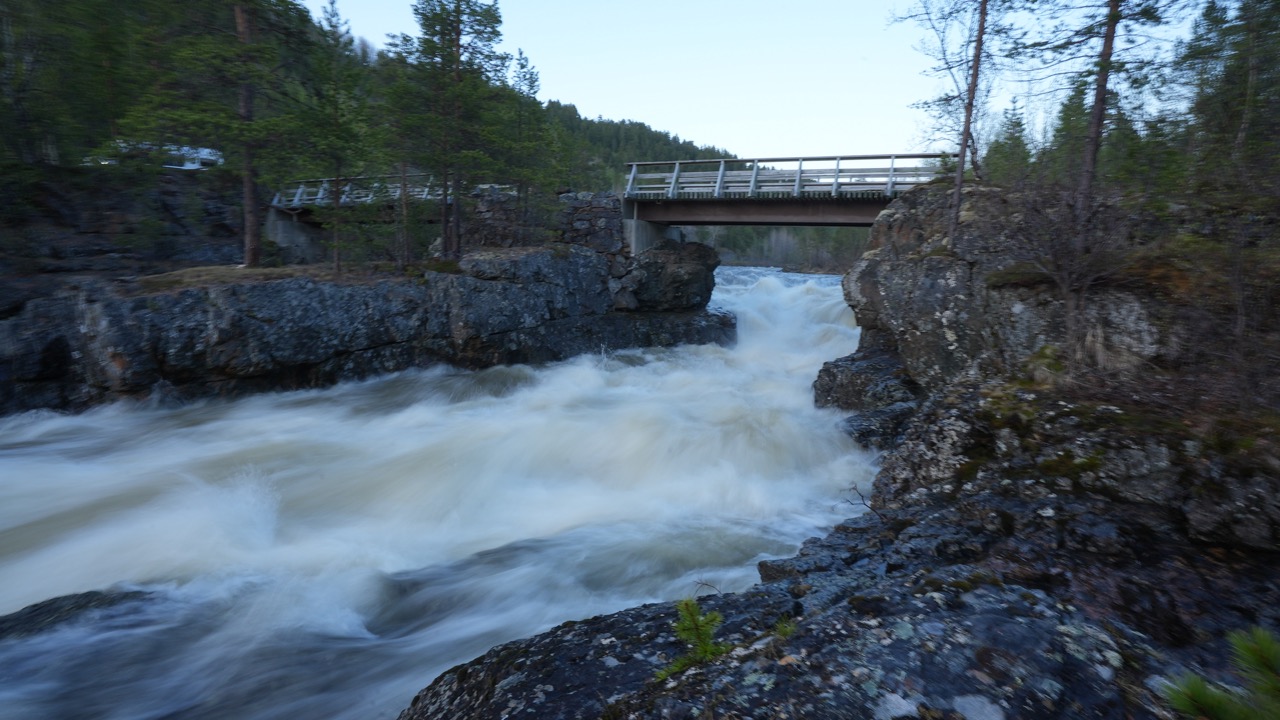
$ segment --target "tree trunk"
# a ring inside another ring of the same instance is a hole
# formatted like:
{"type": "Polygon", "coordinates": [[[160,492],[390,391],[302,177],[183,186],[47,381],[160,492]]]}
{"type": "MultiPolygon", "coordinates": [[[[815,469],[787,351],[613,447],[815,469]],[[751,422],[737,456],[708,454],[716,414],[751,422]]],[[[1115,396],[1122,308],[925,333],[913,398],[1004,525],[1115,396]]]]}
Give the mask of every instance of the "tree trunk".
{"type": "Polygon", "coordinates": [[[452,241],[450,235],[450,201],[451,195],[449,177],[447,173],[443,176],[441,187],[440,209],[441,211],[441,253],[443,257],[447,258],[451,257],[451,253],[452,241]]]}
{"type": "MultiPolygon", "coordinates": [[[[1249,280],[1249,270],[1245,262],[1245,251],[1249,243],[1247,229],[1237,221],[1232,229],[1229,259],[1229,284],[1233,300],[1235,317],[1233,324],[1234,358],[1241,400],[1245,400],[1250,393],[1249,370],[1247,361],[1249,349],[1246,343],[1249,316],[1247,299],[1249,280]]],[[[1259,71],[1258,52],[1258,30],[1255,17],[1251,15],[1246,20],[1248,44],[1248,67],[1241,119],[1232,146],[1232,167],[1236,178],[1240,179],[1250,177],[1248,170],[1249,166],[1248,144],[1259,71]]]]}
{"type": "Polygon", "coordinates": [[[242,193],[244,234],[244,267],[256,267],[260,264],[261,256],[261,225],[257,197],[256,181],[254,175],[252,149],[245,147],[245,162],[246,166],[242,174],[242,193]]]}
{"type": "MultiPolygon", "coordinates": [[[[261,230],[257,198],[253,143],[247,139],[243,148],[242,191],[244,234],[244,267],[256,267],[260,264],[261,248],[261,230]]],[[[248,82],[241,82],[239,90],[238,117],[246,126],[254,122],[254,86],[248,82]]],[[[252,42],[250,17],[244,4],[236,4],[233,8],[238,39],[241,44],[247,46],[252,42]]]]}
{"type": "Polygon", "coordinates": [[[1092,206],[1093,185],[1095,180],[1097,160],[1100,149],[1106,112],[1107,92],[1117,29],[1122,17],[1121,9],[1123,0],[1109,0],[1102,47],[1098,56],[1096,84],[1078,186],[1075,211],[1078,227],[1076,233],[1076,251],[1084,253],[1084,235],[1083,228],[1092,206]]]}
{"type": "Polygon", "coordinates": [[[412,256],[409,235],[409,212],[407,163],[403,160],[399,163],[400,179],[399,210],[399,220],[397,228],[398,262],[398,269],[402,271],[412,263],[412,256]]]}
{"type": "Polygon", "coordinates": [[[949,226],[949,237],[953,239],[957,231],[960,217],[964,176],[967,152],[972,149],[971,134],[972,121],[980,70],[988,8],[988,0],[981,0],[979,6],[979,16],[974,45],[974,50],[965,102],[965,112],[960,142],[959,154],[956,173],[952,215],[949,226]]]}
{"type": "Polygon", "coordinates": [[[340,164],[335,167],[336,172],[333,183],[333,198],[332,202],[333,212],[332,230],[333,268],[335,274],[341,273],[340,249],[341,245],[342,204],[345,185],[342,174],[342,168],[340,164]]]}
{"type": "Polygon", "coordinates": [[[1233,160],[1237,173],[1241,173],[1238,177],[1248,177],[1244,174],[1245,166],[1245,152],[1251,123],[1259,69],[1257,46],[1258,37],[1258,30],[1251,16],[1247,22],[1248,52],[1248,69],[1242,115],[1233,145],[1233,160]]]}
{"type": "Polygon", "coordinates": [[[460,175],[455,173],[453,182],[454,188],[454,198],[450,206],[452,213],[451,227],[452,231],[452,257],[461,259],[463,242],[462,225],[462,212],[461,189],[462,185],[460,175]]]}

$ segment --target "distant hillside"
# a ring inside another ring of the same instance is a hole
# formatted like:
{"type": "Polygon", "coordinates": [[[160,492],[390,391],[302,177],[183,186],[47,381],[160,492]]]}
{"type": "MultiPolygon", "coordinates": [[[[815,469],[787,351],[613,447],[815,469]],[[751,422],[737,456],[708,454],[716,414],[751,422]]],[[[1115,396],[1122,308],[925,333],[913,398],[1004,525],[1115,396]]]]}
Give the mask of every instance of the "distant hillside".
{"type": "Polygon", "coordinates": [[[617,121],[600,118],[592,119],[582,117],[574,105],[551,101],[546,104],[547,119],[559,141],[565,182],[571,188],[592,190],[621,189],[625,181],[625,165],[629,162],[734,158],[733,154],[719,148],[699,145],[667,132],[656,130],[644,123],[628,120],[617,121]]]}

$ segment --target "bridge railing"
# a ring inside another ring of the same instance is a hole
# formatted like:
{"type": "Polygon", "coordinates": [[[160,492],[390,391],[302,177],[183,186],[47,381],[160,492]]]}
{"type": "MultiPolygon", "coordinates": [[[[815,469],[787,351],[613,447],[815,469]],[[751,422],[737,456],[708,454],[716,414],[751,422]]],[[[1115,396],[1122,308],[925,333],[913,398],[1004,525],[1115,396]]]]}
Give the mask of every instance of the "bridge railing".
{"type": "Polygon", "coordinates": [[[271,203],[273,207],[292,210],[309,207],[334,205],[337,187],[342,186],[341,205],[351,205],[399,201],[402,193],[408,193],[411,200],[422,200],[439,199],[440,191],[432,187],[429,176],[424,174],[411,174],[402,179],[400,175],[354,177],[342,179],[340,183],[332,178],[321,178],[297,181],[275,195],[271,203]]]}
{"type": "Polygon", "coordinates": [[[953,153],[872,155],[650,162],[629,163],[626,197],[634,199],[693,199],[819,197],[846,198],[876,198],[889,197],[938,177],[955,157],[953,153]]]}

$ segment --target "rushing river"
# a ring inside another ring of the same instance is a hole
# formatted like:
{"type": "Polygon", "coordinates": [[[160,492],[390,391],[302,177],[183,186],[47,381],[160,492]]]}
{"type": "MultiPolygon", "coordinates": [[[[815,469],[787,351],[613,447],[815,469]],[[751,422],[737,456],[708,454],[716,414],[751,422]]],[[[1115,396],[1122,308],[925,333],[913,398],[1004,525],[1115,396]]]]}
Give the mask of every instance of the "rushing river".
{"type": "Polygon", "coordinates": [[[0,640],[0,718],[392,718],[434,675],[501,642],[542,631],[560,622],[715,589],[739,590],[755,582],[757,560],[792,554],[802,541],[859,510],[848,502],[850,485],[870,482],[871,460],[838,431],[838,413],[814,409],[810,386],[822,362],[852,352],[858,334],[835,277],[793,275],[761,269],[721,269],[713,303],[738,315],[737,347],[700,346],[588,356],[543,367],[503,367],[477,372],[431,369],[325,389],[168,408],[122,403],[74,416],[35,412],[0,420],[0,615],[55,596],[96,589],[147,590],[151,597],[91,613],[45,634],[0,640]]]}

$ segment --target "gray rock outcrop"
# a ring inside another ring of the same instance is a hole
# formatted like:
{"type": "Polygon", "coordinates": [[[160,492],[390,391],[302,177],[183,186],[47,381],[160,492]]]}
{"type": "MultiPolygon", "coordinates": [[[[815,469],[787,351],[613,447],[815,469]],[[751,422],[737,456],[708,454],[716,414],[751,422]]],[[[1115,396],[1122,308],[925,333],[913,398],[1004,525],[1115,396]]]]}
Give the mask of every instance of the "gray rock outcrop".
{"type": "MultiPolygon", "coordinates": [[[[862,328],[889,337],[911,379],[932,391],[967,373],[1007,374],[1019,371],[1026,359],[1046,346],[1061,346],[1064,332],[1063,306],[1046,281],[1023,270],[1027,249],[1012,218],[1018,210],[998,188],[971,187],[966,190],[966,207],[955,239],[948,236],[947,194],[935,190],[907,193],[883,212],[871,231],[871,249],[844,278],[844,293],[862,328]]],[[[1081,323],[1089,329],[1089,350],[1098,366],[1121,371],[1137,371],[1145,364],[1175,359],[1185,344],[1185,334],[1163,307],[1144,301],[1139,294],[1113,287],[1097,287],[1092,291],[1081,323]]]]}
{"type": "Polygon", "coordinates": [[[635,312],[613,312],[615,300],[609,286],[611,258],[583,246],[557,243],[545,246],[481,250],[462,260],[460,274],[429,272],[420,280],[383,280],[352,284],[321,282],[303,277],[139,294],[99,281],[86,281],[75,291],[27,302],[20,313],[0,322],[0,413],[39,408],[79,408],[109,399],[146,396],[158,390],[178,398],[309,387],[440,362],[474,369],[503,363],[545,362],[608,349],[731,341],[735,335],[732,315],[705,310],[701,292],[710,285],[714,264],[701,266],[707,275],[688,278],[689,291],[672,286],[672,299],[639,304],[635,312]]]}

